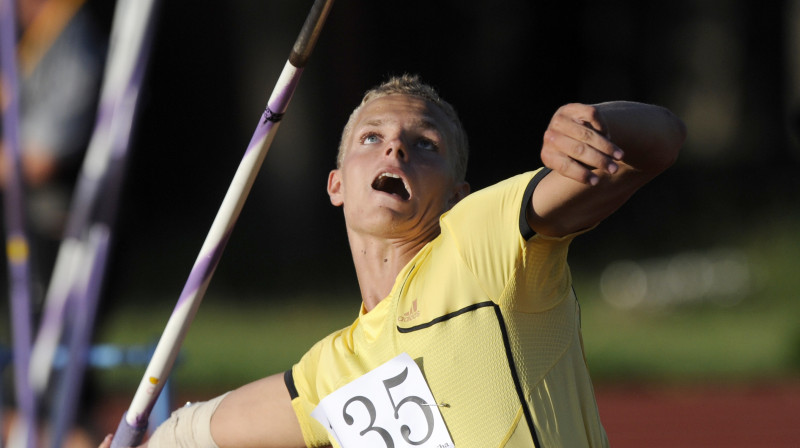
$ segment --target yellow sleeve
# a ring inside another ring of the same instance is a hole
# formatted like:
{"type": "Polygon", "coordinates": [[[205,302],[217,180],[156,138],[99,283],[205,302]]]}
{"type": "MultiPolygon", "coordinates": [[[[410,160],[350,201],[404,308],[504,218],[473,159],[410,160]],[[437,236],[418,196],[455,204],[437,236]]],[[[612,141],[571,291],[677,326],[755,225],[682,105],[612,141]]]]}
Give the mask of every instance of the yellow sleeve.
{"type": "Polygon", "coordinates": [[[327,431],[317,420],[311,417],[311,413],[320,401],[315,385],[314,379],[319,367],[319,361],[324,339],[313,346],[292,369],[287,371],[284,378],[292,400],[292,406],[299,422],[306,447],[323,447],[331,444],[327,431]]]}
{"type": "Polygon", "coordinates": [[[501,306],[524,312],[539,312],[552,308],[568,295],[571,279],[566,261],[569,244],[578,233],[560,238],[552,238],[536,234],[528,225],[525,216],[525,211],[537,182],[550,171],[543,169],[518,175],[469,195],[442,218],[442,232],[454,238],[461,257],[489,297],[501,306]]]}
{"type": "Polygon", "coordinates": [[[443,237],[454,237],[458,252],[467,267],[474,275],[486,293],[493,301],[498,302],[509,280],[514,274],[525,242],[520,232],[518,219],[524,191],[534,173],[524,173],[470,194],[443,216],[441,224],[443,237]]]}

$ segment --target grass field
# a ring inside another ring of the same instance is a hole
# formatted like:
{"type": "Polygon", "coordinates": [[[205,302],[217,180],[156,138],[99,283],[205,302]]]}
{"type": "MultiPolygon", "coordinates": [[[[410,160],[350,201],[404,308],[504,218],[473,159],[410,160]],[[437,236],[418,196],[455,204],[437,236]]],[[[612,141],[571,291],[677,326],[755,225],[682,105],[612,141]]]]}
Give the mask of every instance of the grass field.
{"type": "MultiPolygon", "coordinates": [[[[703,300],[682,304],[655,312],[623,312],[599,305],[598,301],[588,300],[585,306],[584,330],[588,356],[596,377],[609,379],[641,376],[645,379],[674,380],[728,380],[735,381],[781,377],[796,377],[800,369],[800,277],[796,274],[800,263],[800,242],[797,223],[786,221],[756,229],[739,249],[746,259],[749,279],[743,295],[732,302],[721,300],[703,300]]],[[[732,283],[738,279],[724,279],[732,283]]]]}

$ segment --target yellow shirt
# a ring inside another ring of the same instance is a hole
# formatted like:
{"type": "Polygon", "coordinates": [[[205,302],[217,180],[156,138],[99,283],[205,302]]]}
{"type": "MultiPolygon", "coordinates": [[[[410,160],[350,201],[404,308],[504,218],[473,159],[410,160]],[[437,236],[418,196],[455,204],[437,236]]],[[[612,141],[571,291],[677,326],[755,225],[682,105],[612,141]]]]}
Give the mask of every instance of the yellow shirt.
{"type": "Polygon", "coordinates": [[[523,214],[536,185],[546,170],[519,175],[468,196],[440,219],[441,234],[422,249],[398,276],[391,293],[367,314],[363,310],[351,326],[334,333],[317,343],[285,377],[307,446],[323,446],[333,443],[322,425],[309,415],[323,397],[405,351],[419,366],[437,402],[448,406],[439,408],[455,445],[460,448],[515,447],[592,447],[609,445],[601,424],[582,347],[579,307],[571,286],[571,277],[566,261],[569,242],[575,237],[551,238],[535,234],[528,226],[523,214]]]}

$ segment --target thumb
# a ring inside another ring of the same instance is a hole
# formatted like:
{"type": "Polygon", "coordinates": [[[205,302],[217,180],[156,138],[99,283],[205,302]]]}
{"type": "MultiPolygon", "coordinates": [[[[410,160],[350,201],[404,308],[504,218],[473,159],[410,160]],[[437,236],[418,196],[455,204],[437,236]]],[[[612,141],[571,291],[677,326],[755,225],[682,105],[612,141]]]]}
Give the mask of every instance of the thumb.
{"type": "Polygon", "coordinates": [[[107,434],[101,443],[98,448],[110,448],[113,435],[111,434],[107,434]]]}

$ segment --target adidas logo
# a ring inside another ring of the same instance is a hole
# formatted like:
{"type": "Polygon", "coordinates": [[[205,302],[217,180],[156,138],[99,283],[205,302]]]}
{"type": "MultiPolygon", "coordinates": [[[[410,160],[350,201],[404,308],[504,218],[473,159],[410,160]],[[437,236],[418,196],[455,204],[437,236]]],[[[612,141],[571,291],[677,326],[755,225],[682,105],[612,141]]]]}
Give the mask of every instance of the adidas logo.
{"type": "Polygon", "coordinates": [[[417,306],[417,298],[412,303],[410,310],[406,312],[401,316],[397,317],[399,322],[408,322],[413,320],[420,316],[420,312],[417,306]]]}

